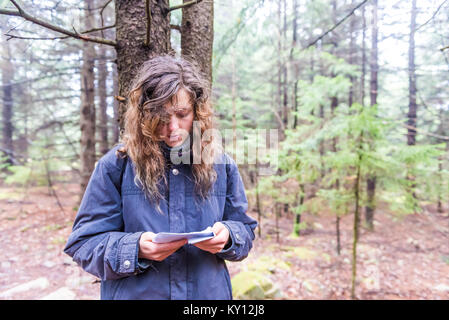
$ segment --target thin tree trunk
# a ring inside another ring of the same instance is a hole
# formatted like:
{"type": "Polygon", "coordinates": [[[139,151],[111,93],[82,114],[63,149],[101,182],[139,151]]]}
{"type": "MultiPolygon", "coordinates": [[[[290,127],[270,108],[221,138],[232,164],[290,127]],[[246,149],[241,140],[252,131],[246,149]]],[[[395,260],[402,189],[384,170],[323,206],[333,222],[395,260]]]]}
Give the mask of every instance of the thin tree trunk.
{"type": "Polygon", "coordinates": [[[362,71],[360,85],[361,98],[360,98],[362,106],[366,105],[365,104],[365,87],[366,67],[366,23],[365,10],[365,6],[363,6],[362,9],[362,71]]]}
{"type": "Polygon", "coordinates": [[[296,129],[298,122],[298,114],[297,116],[298,108],[298,90],[299,70],[299,66],[297,62],[298,61],[294,61],[293,53],[297,45],[297,32],[298,10],[298,0],[293,0],[293,8],[294,16],[292,26],[292,33],[293,35],[292,46],[290,54],[290,60],[294,65],[294,78],[293,80],[294,84],[293,93],[292,106],[295,113],[293,121],[293,129],[296,129]]]}
{"type": "MultiPolygon", "coordinates": [[[[84,41],[82,52],[83,58],[81,74],[81,102],[80,119],[81,141],[81,152],[80,154],[81,166],[80,170],[81,174],[81,187],[80,200],[84,193],[91,175],[94,169],[96,159],[95,148],[95,116],[94,93],[94,68],[95,48],[92,42],[84,41]]],[[[93,27],[93,16],[94,0],[85,0],[85,22],[84,27],[87,31],[93,27]]]]}
{"type": "Polygon", "coordinates": [[[100,46],[99,51],[99,55],[101,59],[97,60],[98,80],[98,89],[99,113],[99,121],[97,125],[99,132],[100,151],[101,155],[103,155],[108,152],[109,148],[108,137],[108,127],[107,104],[107,95],[106,84],[108,72],[107,69],[107,63],[105,58],[107,52],[105,46],[100,46]]]}
{"type": "Polygon", "coordinates": [[[6,156],[7,156],[6,162],[12,165],[14,163],[13,158],[14,149],[13,142],[13,131],[14,129],[12,121],[13,111],[13,105],[12,82],[14,73],[14,69],[12,64],[12,60],[9,43],[6,41],[2,41],[3,51],[3,55],[4,59],[1,65],[2,87],[2,100],[3,104],[2,113],[2,149],[7,150],[6,156]]]}
{"type": "MultiPolygon", "coordinates": [[[[373,0],[373,7],[372,36],[371,61],[370,96],[370,105],[373,106],[377,104],[378,84],[378,49],[377,45],[378,41],[377,13],[377,0],[373,0]]],[[[367,177],[367,204],[365,207],[365,219],[366,225],[369,230],[373,230],[374,228],[375,197],[376,187],[376,176],[371,174],[367,177]]]]}
{"type": "Polygon", "coordinates": [[[298,205],[300,208],[300,212],[295,213],[294,227],[293,228],[295,237],[296,236],[300,236],[300,228],[302,209],[303,204],[304,206],[305,194],[305,187],[304,183],[299,185],[300,189],[299,201],[298,205]]]}
{"type": "Polygon", "coordinates": [[[275,220],[276,238],[276,242],[279,243],[280,239],[279,234],[280,236],[279,225],[279,219],[281,208],[281,203],[275,203],[275,220]]]}
{"type": "MultiPolygon", "coordinates": [[[[113,139],[112,144],[118,143],[120,139],[120,135],[119,114],[119,103],[118,99],[114,98],[113,101],[113,122],[112,127],[113,139]]],[[[118,79],[117,66],[115,62],[112,66],[113,66],[112,76],[113,88],[113,92],[112,96],[115,97],[120,94],[119,93],[118,79]]]]}
{"type": "MultiPolygon", "coordinates": [[[[284,128],[288,129],[288,118],[289,114],[288,103],[288,82],[287,63],[284,58],[282,65],[282,82],[283,104],[283,112],[282,110],[283,118],[284,128]]],[[[283,20],[282,39],[283,47],[282,52],[284,52],[287,40],[286,36],[287,30],[287,12],[286,1],[284,0],[282,1],[283,11],[283,20]]]]}
{"type": "Polygon", "coordinates": [[[363,132],[361,133],[359,144],[358,159],[356,171],[356,179],[354,188],[355,206],[354,214],[353,233],[352,259],[352,268],[351,291],[351,299],[356,299],[355,292],[356,283],[357,267],[357,247],[359,235],[359,226],[360,212],[359,214],[360,206],[360,194],[361,172],[361,166],[363,157],[362,150],[363,136],[363,132]]]}
{"type": "MultiPolygon", "coordinates": [[[[282,43],[281,14],[282,10],[281,9],[282,2],[278,1],[277,13],[278,25],[278,35],[277,50],[278,48],[277,57],[277,70],[278,74],[277,88],[278,90],[276,99],[278,112],[282,120],[282,109],[281,104],[282,104],[281,100],[282,94],[282,58],[281,60],[282,52],[282,43]]],[[[280,138],[282,142],[285,139],[284,130],[281,126],[280,131],[280,138]]],[[[282,123],[283,126],[283,120],[282,123]]]]}
{"type": "MultiPolygon", "coordinates": [[[[232,125],[233,141],[232,148],[234,157],[238,156],[237,155],[237,119],[236,100],[237,96],[236,89],[236,73],[235,62],[236,58],[235,51],[235,46],[233,43],[231,46],[231,90],[232,112],[232,125]]],[[[232,0],[230,2],[231,19],[234,20],[234,4],[232,0]]]]}
{"type": "MultiPolygon", "coordinates": [[[[349,53],[349,57],[348,61],[350,65],[354,65],[354,57],[355,53],[354,44],[355,40],[354,33],[354,17],[353,15],[350,19],[350,36],[349,53]]],[[[350,107],[353,103],[354,97],[355,77],[351,75],[349,78],[351,83],[349,90],[348,103],[350,107]]],[[[354,1],[352,1],[352,6],[354,6],[354,1]]]]}
{"type": "MultiPolygon", "coordinates": [[[[409,42],[408,63],[409,85],[409,101],[408,120],[407,145],[412,146],[416,144],[416,130],[413,128],[417,128],[417,109],[416,94],[417,90],[416,86],[415,59],[415,43],[416,21],[417,10],[416,5],[416,0],[412,0],[411,18],[410,27],[409,42]]],[[[416,185],[415,181],[415,177],[409,172],[407,174],[407,179],[412,182],[411,188],[412,192],[413,198],[417,199],[415,192],[416,185]]]]}
{"type": "Polygon", "coordinates": [[[412,0],[411,21],[410,25],[409,46],[409,50],[408,55],[409,59],[408,63],[409,83],[409,103],[408,120],[408,124],[407,145],[416,145],[416,132],[415,128],[417,127],[417,118],[416,85],[415,62],[415,43],[416,19],[417,11],[416,4],[416,0],[412,0]]]}

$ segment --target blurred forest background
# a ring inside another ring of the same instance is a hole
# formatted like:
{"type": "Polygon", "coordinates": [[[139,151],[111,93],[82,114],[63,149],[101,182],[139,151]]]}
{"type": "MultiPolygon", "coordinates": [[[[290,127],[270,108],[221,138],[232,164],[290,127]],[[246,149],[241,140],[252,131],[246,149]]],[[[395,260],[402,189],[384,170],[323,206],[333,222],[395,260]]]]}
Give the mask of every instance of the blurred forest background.
{"type": "MultiPolygon", "coordinates": [[[[449,0],[232,0],[174,1],[70,0],[20,1],[0,0],[1,57],[0,62],[1,89],[0,202],[0,299],[99,299],[98,282],[82,271],[61,252],[71,228],[80,199],[96,161],[119,141],[126,92],[135,71],[143,61],[156,54],[168,53],[187,56],[198,62],[211,85],[218,128],[242,132],[251,129],[278,129],[279,146],[259,161],[270,161],[270,154],[276,156],[276,175],[258,175],[258,164],[248,160],[255,155],[245,152],[246,162],[239,165],[249,199],[249,213],[260,222],[252,254],[242,263],[229,263],[235,298],[275,299],[449,299],[449,72],[449,0]]],[[[244,150],[256,142],[253,135],[236,137],[237,149],[244,150]]]]}

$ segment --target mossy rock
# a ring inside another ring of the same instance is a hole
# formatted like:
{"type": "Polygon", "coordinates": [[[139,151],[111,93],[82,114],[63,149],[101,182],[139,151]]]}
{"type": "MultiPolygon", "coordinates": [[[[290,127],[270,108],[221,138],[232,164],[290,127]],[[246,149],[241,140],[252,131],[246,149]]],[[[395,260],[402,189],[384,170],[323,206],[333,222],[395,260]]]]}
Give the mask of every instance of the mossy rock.
{"type": "Polygon", "coordinates": [[[273,287],[272,281],[265,275],[261,272],[255,271],[243,271],[238,274],[232,278],[231,283],[232,281],[233,294],[234,298],[239,299],[245,300],[249,299],[260,300],[266,297],[265,293],[270,291],[273,287]]]}
{"type": "Polygon", "coordinates": [[[265,255],[264,255],[260,257],[255,262],[247,266],[248,271],[253,271],[275,273],[277,269],[282,269],[288,271],[292,268],[291,267],[289,263],[283,261],[276,258],[265,255]]]}
{"type": "Polygon", "coordinates": [[[283,253],[285,257],[296,257],[302,260],[311,260],[315,259],[318,255],[319,254],[315,251],[304,247],[283,247],[282,250],[287,252],[283,253]]]}

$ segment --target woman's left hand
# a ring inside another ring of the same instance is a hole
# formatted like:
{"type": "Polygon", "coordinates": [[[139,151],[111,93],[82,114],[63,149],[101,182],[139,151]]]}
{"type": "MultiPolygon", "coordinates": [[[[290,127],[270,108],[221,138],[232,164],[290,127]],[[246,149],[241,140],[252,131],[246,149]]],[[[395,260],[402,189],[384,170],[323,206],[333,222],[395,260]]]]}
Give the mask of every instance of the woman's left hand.
{"type": "Polygon", "coordinates": [[[202,250],[207,251],[213,254],[220,252],[224,248],[228,241],[230,236],[227,227],[220,222],[217,222],[213,225],[212,230],[215,234],[214,238],[196,243],[193,245],[202,250]]]}

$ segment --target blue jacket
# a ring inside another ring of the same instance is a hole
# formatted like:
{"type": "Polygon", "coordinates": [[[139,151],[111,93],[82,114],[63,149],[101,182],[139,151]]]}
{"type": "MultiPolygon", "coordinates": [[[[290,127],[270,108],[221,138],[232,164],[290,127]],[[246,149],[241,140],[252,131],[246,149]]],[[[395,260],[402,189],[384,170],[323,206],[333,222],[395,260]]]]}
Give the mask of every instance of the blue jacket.
{"type": "Polygon", "coordinates": [[[174,165],[165,171],[168,177],[168,190],[161,190],[167,197],[168,201],[161,201],[162,215],[158,212],[134,181],[134,166],[130,159],[125,160],[114,155],[119,146],[115,146],[99,160],[93,172],[80,205],[71,234],[64,250],[77,263],[86,271],[101,279],[101,299],[232,299],[232,291],[229,273],[224,260],[237,261],[244,259],[251,249],[257,222],[246,214],[247,208],[247,201],[241,177],[234,160],[223,152],[221,164],[214,164],[218,177],[209,198],[201,201],[194,197],[193,190],[194,185],[190,165],[184,164],[174,165]],[[138,258],[139,240],[142,232],[190,232],[203,230],[220,220],[230,231],[231,245],[215,255],[189,244],[185,245],[163,261],[155,261],[138,258]]]}

